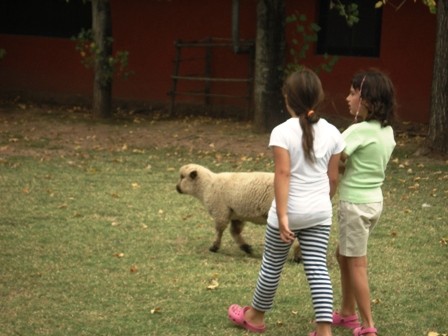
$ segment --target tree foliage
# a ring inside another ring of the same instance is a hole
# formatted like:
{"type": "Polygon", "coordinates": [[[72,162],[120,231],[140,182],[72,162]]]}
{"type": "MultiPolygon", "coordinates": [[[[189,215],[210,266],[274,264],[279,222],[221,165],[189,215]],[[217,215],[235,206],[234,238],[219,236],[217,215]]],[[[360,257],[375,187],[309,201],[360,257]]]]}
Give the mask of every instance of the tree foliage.
{"type": "MultiPolygon", "coordinates": [[[[104,57],[98,45],[94,42],[92,29],[83,29],[78,35],[72,38],[76,43],[75,49],[78,51],[81,57],[81,62],[86,68],[90,69],[94,68],[95,62],[99,57],[104,57]]],[[[126,78],[130,76],[133,72],[128,69],[129,61],[129,52],[127,51],[118,50],[109,55],[106,60],[101,60],[101,62],[108,66],[104,69],[105,73],[105,78],[112,78],[117,75],[126,78]]],[[[109,35],[104,43],[107,44],[108,48],[112,48],[114,39],[109,35]]]]}
{"type": "MultiPolygon", "coordinates": [[[[294,13],[286,17],[286,24],[293,24],[294,26],[292,37],[290,43],[289,51],[292,61],[285,65],[285,75],[289,74],[302,68],[303,64],[302,64],[306,59],[308,53],[311,49],[312,44],[317,42],[318,38],[318,32],[320,31],[321,27],[314,22],[309,23],[306,15],[297,11],[294,13]]],[[[324,54],[323,57],[323,62],[313,69],[317,74],[321,71],[331,72],[339,59],[340,56],[324,54]]]]}
{"type": "Polygon", "coordinates": [[[121,75],[127,78],[132,72],[127,70],[129,55],[129,51],[116,51],[113,55],[113,43],[110,4],[110,0],[90,0],[92,7],[92,28],[87,30],[83,30],[73,39],[76,43],[75,49],[79,51],[81,58],[81,63],[88,68],[94,68],[93,115],[99,118],[107,118],[112,116],[112,85],[114,75],[121,75]]]}
{"type": "MultiPolygon", "coordinates": [[[[375,6],[376,8],[380,8],[385,5],[388,4],[395,7],[396,10],[399,10],[407,1],[408,0],[403,0],[399,5],[395,5],[391,3],[387,0],[380,0],[376,2],[375,6]]],[[[435,0],[421,0],[424,5],[428,7],[429,11],[434,14],[435,12],[436,14],[436,9],[437,5],[435,0]]],[[[416,2],[416,0],[413,1],[416,2]]]]}

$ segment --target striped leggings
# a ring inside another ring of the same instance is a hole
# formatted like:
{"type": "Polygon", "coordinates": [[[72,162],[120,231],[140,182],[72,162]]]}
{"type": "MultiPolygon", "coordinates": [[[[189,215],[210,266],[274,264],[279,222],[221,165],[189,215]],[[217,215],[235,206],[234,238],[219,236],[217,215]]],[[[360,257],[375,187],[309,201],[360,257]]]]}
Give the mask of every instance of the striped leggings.
{"type": "MultiPolygon", "coordinates": [[[[311,293],[316,322],[332,322],[333,304],[333,294],[331,282],[327,267],[327,251],[330,232],[330,226],[318,226],[294,231],[299,241],[302,253],[302,260],[305,272],[311,293]]],[[[279,284],[281,273],[288,256],[291,245],[283,242],[280,237],[279,229],[274,228],[268,225],[265,236],[265,245],[262,263],[257,283],[252,302],[252,306],[259,311],[266,311],[271,309],[273,304],[275,294],[279,284]]]]}

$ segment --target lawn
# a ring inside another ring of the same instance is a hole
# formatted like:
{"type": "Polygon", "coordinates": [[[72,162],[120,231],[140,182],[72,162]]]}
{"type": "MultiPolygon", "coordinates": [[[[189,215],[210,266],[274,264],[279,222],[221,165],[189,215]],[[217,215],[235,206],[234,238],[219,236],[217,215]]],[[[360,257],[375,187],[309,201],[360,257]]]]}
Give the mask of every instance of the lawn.
{"type": "MultiPolygon", "coordinates": [[[[26,105],[15,112],[0,110],[0,263],[0,335],[220,335],[227,336],[248,334],[229,323],[225,313],[231,303],[250,304],[262,254],[264,227],[248,224],[244,235],[254,248],[254,256],[246,256],[232,241],[229,232],[225,232],[221,250],[217,254],[207,251],[214,237],[213,222],[198,200],[175,191],[179,166],[192,162],[203,164],[215,171],[272,171],[272,161],[266,147],[268,135],[254,135],[246,125],[230,121],[189,118],[178,120],[162,120],[149,116],[135,116],[110,122],[92,121],[80,111],[37,113],[31,118],[26,105]],[[160,134],[156,140],[150,135],[160,134]]],[[[448,300],[448,171],[446,158],[412,156],[423,138],[399,133],[397,148],[389,165],[384,187],[385,207],[379,226],[375,229],[369,244],[370,279],[373,313],[381,336],[413,336],[448,333],[447,308],[448,300]]],[[[301,265],[290,261],[286,265],[273,310],[267,314],[267,335],[306,335],[313,330],[313,316],[309,293],[301,265]]],[[[328,261],[334,286],[336,308],[340,297],[338,267],[333,255],[336,244],[337,224],[333,228],[328,261]]],[[[334,336],[351,335],[350,331],[334,328],[334,336]]]]}

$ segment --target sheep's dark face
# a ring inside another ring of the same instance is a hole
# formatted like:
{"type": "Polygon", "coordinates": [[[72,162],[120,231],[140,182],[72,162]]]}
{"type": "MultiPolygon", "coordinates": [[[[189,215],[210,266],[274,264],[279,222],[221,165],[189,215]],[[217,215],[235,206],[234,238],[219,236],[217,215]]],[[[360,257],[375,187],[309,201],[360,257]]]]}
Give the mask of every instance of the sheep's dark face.
{"type": "Polygon", "coordinates": [[[199,178],[197,169],[188,165],[184,166],[180,169],[180,177],[176,187],[177,192],[183,194],[187,194],[195,196],[198,194],[198,190],[197,182],[199,178]]]}

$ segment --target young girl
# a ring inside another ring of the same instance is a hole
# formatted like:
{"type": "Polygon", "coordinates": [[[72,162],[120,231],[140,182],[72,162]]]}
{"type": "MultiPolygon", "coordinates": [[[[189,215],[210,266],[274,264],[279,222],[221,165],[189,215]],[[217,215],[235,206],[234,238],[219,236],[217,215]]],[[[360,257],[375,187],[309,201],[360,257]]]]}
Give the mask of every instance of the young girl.
{"type": "Polygon", "coordinates": [[[343,134],[346,145],[342,157],[344,174],[341,179],[339,190],[340,203],[339,210],[339,244],[337,252],[337,257],[340,268],[341,276],[342,297],[341,310],[333,314],[333,324],[339,326],[353,329],[353,336],[363,335],[372,336],[377,334],[377,330],[374,326],[370,304],[370,295],[367,272],[367,242],[370,233],[378,221],[383,207],[383,197],[381,187],[385,177],[385,170],[395,145],[393,130],[390,125],[394,114],[395,102],[395,93],[391,80],[380,71],[372,70],[359,73],[353,77],[349,95],[346,99],[348,103],[350,112],[359,122],[349,127],[343,134]],[[355,310],[356,304],[362,319],[362,327],[359,322],[355,310]]]}
{"type": "Polygon", "coordinates": [[[286,261],[291,244],[297,238],[300,243],[304,268],[311,292],[317,328],[316,332],[309,334],[316,336],[330,336],[331,332],[333,296],[331,283],[327,267],[327,250],[332,218],[332,209],[331,198],[335,193],[338,182],[338,164],[344,145],[340,132],[332,125],[317,116],[317,110],[323,99],[323,92],[320,80],[314,72],[305,69],[292,74],[287,78],[283,90],[286,106],[291,118],[278,126],[272,131],[269,145],[273,150],[275,169],[274,187],[275,197],[268,215],[268,222],[265,238],[265,246],[261,268],[251,306],[242,307],[236,304],[229,307],[228,316],[233,323],[253,332],[261,332],[265,331],[264,318],[265,311],[271,310],[283,267],[286,261]]]}

